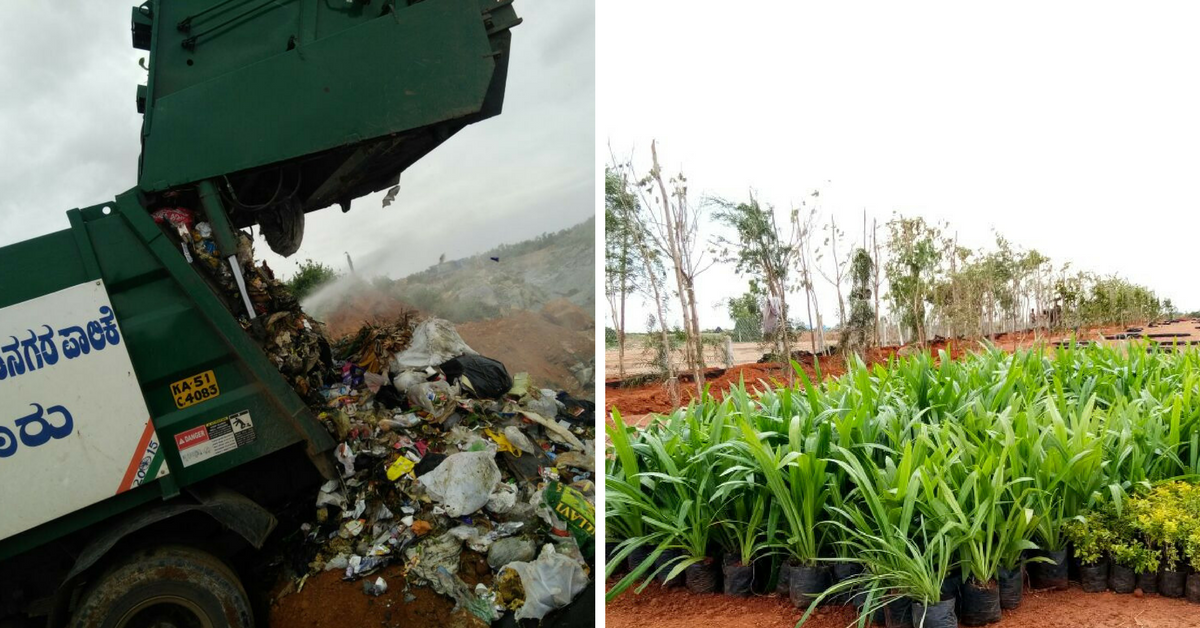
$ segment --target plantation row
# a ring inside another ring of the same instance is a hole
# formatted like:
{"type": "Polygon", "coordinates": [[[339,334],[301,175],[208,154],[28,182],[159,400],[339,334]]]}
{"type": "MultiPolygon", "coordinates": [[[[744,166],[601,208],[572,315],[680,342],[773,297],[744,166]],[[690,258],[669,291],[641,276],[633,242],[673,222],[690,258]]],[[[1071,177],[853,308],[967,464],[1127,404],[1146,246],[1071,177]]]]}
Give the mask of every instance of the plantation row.
{"type": "Polygon", "coordinates": [[[810,612],[821,602],[855,603],[862,622],[885,614],[889,625],[980,625],[1000,620],[1001,610],[1018,607],[1025,579],[1035,588],[1066,588],[1069,571],[1078,573],[1088,591],[1141,589],[1200,601],[1200,542],[1200,490],[1166,480],[1195,480],[1200,469],[1200,352],[1071,346],[1048,353],[1038,350],[1008,354],[992,349],[958,361],[918,355],[869,368],[854,360],[845,376],[814,386],[797,367],[798,385],[751,393],[739,385],[720,402],[708,397],[640,429],[628,428],[614,409],[606,471],[608,575],[631,569],[608,593],[610,599],[635,583],[682,579],[696,593],[723,589],[733,596],[773,587],[810,612]]]}

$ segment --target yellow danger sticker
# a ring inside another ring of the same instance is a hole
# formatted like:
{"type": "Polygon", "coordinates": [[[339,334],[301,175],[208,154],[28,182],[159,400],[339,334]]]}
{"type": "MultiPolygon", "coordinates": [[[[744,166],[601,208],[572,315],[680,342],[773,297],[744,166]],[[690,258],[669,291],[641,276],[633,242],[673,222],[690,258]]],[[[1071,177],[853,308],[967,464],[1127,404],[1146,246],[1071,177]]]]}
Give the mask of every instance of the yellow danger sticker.
{"type": "Polygon", "coordinates": [[[210,370],[171,384],[171,391],[177,408],[182,409],[219,396],[220,392],[214,372],[210,370]]]}

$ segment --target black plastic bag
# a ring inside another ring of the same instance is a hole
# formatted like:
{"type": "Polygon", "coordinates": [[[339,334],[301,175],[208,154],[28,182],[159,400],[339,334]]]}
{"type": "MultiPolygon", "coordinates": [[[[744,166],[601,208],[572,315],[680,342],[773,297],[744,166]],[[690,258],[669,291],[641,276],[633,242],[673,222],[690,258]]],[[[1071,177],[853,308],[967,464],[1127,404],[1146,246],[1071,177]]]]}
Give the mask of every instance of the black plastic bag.
{"type": "Polygon", "coordinates": [[[413,472],[417,477],[421,476],[435,469],[448,457],[444,454],[429,452],[414,466],[413,472]]]}
{"type": "MultiPolygon", "coordinates": [[[[849,561],[839,561],[832,564],[832,582],[836,584],[859,574],[863,571],[863,567],[860,563],[849,561]]],[[[852,589],[847,589],[839,592],[830,598],[830,603],[834,605],[847,605],[856,592],[852,589]]]]}
{"type": "Polygon", "coordinates": [[[721,570],[724,581],[723,588],[725,595],[747,597],[752,594],[753,578],[753,565],[743,565],[734,555],[728,555],[722,565],[721,570]]]}
{"type": "MultiPolygon", "coordinates": [[[[606,565],[610,565],[614,564],[613,557],[616,555],[619,542],[607,541],[605,543],[605,551],[606,565]]],[[[619,574],[625,572],[625,565],[618,565],[613,571],[613,575],[619,574]]]]}
{"type": "Polygon", "coordinates": [[[513,381],[504,365],[498,361],[482,356],[469,354],[454,358],[440,365],[440,369],[445,375],[450,384],[458,383],[465,375],[466,381],[461,382],[463,391],[479,399],[498,399],[513,388],[513,381]]]}
{"type": "Polygon", "coordinates": [[[679,574],[668,580],[668,576],[678,562],[676,559],[680,558],[683,554],[682,550],[674,549],[667,549],[662,552],[654,562],[655,578],[658,581],[665,587],[677,587],[685,585],[683,573],[679,574]],[[666,565],[670,562],[670,566],[666,565]]]}
{"type": "Polygon", "coordinates": [[[968,626],[981,626],[999,621],[1001,616],[1000,591],[997,582],[993,581],[986,585],[978,585],[972,578],[960,586],[962,611],[959,618],[962,624],[968,626]]]}
{"type": "Polygon", "coordinates": [[[912,602],[912,614],[913,624],[925,628],[957,628],[958,622],[955,610],[955,599],[944,599],[936,604],[928,605],[916,601],[912,602]]]}
{"type": "Polygon", "coordinates": [[[1200,574],[1193,573],[1188,575],[1186,581],[1186,585],[1185,596],[1188,601],[1194,603],[1200,603],[1200,574]]]}
{"type": "Polygon", "coordinates": [[[1158,590],[1157,588],[1158,576],[1157,572],[1142,572],[1136,574],[1136,582],[1137,588],[1140,588],[1144,594],[1148,595],[1153,594],[1157,594],[1158,590]]]}
{"type": "Polygon", "coordinates": [[[961,584],[961,577],[956,571],[952,571],[942,582],[941,591],[941,600],[957,598],[961,584]]]}
{"type": "Polygon", "coordinates": [[[790,580],[792,571],[799,565],[794,558],[788,558],[780,564],[777,581],[776,593],[782,596],[790,595],[790,580]]]}
{"type": "Polygon", "coordinates": [[[884,615],[884,619],[883,623],[886,628],[914,628],[913,618],[912,607],[913,603],[912,599],[907,597],[900,597],[893,600],[883,607],[884,615]]]}
{"type": "Polygon", "coordinates": [[[1067,553],[1066,549],[1057,551],[1045,551],[1039,552],[1040,556],[1048,558],[1053,562],[1048,563],[1039,561],[1030,563],[1028,567],[1031,589],[1043,589],[1064,590],[1068,588],[1068,574],[1067,553]]]}
{"type": "MultiPolygon", "coordinates": [[[[633,549],[627,557],[627,568],[630,573],[634,572],[642,563],[646,561],[652,552],[652,548],[648,546],[638,546],[633,549]]],[[[653,570],[648,570],[642,574],[647,577],[653,570]]]]}
{"type": "Polygon", "coordinates": [[[696,594],[711,593],[718,591],[719,574],[715,561],[708,557],[705,561],[688,566],[684,572],[686,586],[689,592],[696,594]]]}
{"type": "Polygon", "coordinates": [[[1008,570],[1003,568],[999,569],[998,579],[1000,594],[1000,605],[1003,610],[1010,610],[1018,608],[1022,601],[1024,573],[1024,565],[1020,564],[1016,569],[1008,570]]]}
{"type": "Polygon", "coordinates": [[[558,412],[558,418],[574,423],[593,424],[595,420],[595,403],[591,401],[572,397],[564,391],[560,391],[557,395],[557,400],[563,404],[564,408],[558,412]]]}
{"type": "Polygon", "coordinates": [[[1124,594],[1132,593],[1136,587],[1136,578],[1133,569],[1118,564],[1114,562],[1110,565],[1109,582],[1109,586],[1114,592],[1124,594]]]}
{"type": "Polygon", "coordinates": [[[1105,592],[1108,587],[1108,580],[1109,564],[1107,560],[1102,560],[1095,563],[1089,564],[1081,563],[1079,568],[1080,572],[1080,580],[1083,591],[1091,593],[1105,592]]]}
{"type": "Polygon", "coordinates": [[[393,385],[389,383],[381,386],[375,396],[375,401],[389,410],[403,406],[407,401],[407,397],[399,392],[393,385]]]}
{"type": "Polygon", "coordinates": [[[1185,591],[1187,574],[1183,571],[1175,571],[1163,570],[1159,575],[1158,590],[1161,596],[1172,598],[1179,598],[1184,596],[1185,591]]]}
{"type": "Polygon", "coordinates": [[[806,608],[831,586],[832,577],[830,569],[826,566],[797,566],[792,571],[790,576],[789,593],[793,605],[799,608],[806,608]]]}

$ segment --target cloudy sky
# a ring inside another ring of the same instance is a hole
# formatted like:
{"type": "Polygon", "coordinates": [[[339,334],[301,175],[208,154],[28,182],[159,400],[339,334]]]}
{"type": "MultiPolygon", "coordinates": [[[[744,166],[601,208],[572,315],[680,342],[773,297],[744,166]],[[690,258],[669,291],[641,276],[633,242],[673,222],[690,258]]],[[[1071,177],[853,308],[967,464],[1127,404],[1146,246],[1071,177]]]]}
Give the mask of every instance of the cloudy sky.
{"type": "MultiPolygon", "coordinates": [[[[400,277],[433,265],[441,253],[451,260],[576,224],[595,214],[595,133],[594,4],[545,0],[518,0],[514,6],[526,22],[515,28],[504,114],[465,129],[402,174],[402,189],[391,207],[381,208],[382,193],[356,200],[348,215],[335,208],[308,214],[304,244],[295,256],[283,261],[260,242],[258,252],[278,271],[289,275],[297,261],[308,257],[345,270],[345,252],[350,252],[359,271],[400,277]]],[[[135,111],[135,86],[146,78],[137,61],[146,53],[132,49],[130,38],[130,1],[71,0],[62,2],[20,2],[8,6],[0,26],[0,130],[4,153],[0,177],[0,246],[68,227],[65,210],[104,202],[135,185],[141,115],[135,111]]]]}
{"type": "MultiPolygon", "coordinates": [[[[1183,3],[1128,4],[1107,2],[921,3],[863,3],[689,2],[686,10],[663,0],[607,0],[599,5],[599,140],[623,156],[631,151],[644,172],[654,138],[666,170],[685,170],[694,200],[707,193],[742,200],[753,187],[761,199],[784,211],[819,187],[822,211],[837,215],[851,237],[861,241],[863,209],[882,223],[895,211],[949,222],[967,247],[988,244],[995,228],[1014,243],[1097,273],[1118,273],[1148,286],[1186,310],[1200,309],[1200,289],[1195,288],[1196,244],[1190,240],[1200,229],[1200,87],[1193,77],[1200,47],[1195,31],[1200,7],[1183,3]]],[[[720,300],[744,292],[746,283],[724,267],[702,274],[698,298],[704,327],[730,324],[720,300]]],[[[835,321],[833,299],[825,297],[826,322],[835,321]]],[[[629,318],[634,326],[644,325],[645,309],[629,318]]]]}

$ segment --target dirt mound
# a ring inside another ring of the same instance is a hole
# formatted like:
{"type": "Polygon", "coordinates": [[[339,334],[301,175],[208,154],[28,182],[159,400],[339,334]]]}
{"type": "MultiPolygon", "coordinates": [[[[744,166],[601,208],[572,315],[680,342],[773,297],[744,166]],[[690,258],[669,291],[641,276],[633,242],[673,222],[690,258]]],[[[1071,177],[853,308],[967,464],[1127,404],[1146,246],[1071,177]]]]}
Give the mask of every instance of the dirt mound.
{"type": "MultiPolygon", "coordinates": [[[[607,414],[615,407],[624,415],[638,415],[650,413],[666,413],[672,410],[666,387],[661,383],[627,387],[617,380],[606,381],[605,405],[607,414]]],[[[735,366],[729,369],[711,369],[707,372],[705,383],[714,398],[722,400],[730,387],[744,381],[748,389],[761,388],[764,382],[770,384],[785,381],[786,377],[779,364],[765,363],[755,363],[735,366]]],[[[840,376],[846,372],[845,360],[841,355],[821,356],[819,362],[822,378],[840,376]]],[[[868,364],[885,362],[895,354],[896,347],[870,349],[865,358],[868,364]]],[[[687,403],[696,397],[696,389],[689,377],[680,384],[682,401],[687,403]]],[[[800,363],[807,376],[816,379],[816,370],[810,361],[800,363]]]]}
{"type": "Polygon", "coordinates": [[[502,362],[510,373],[528,372],[535,386],[564,390],[588,398],[595,397],[593,390],[595,342],[593,333],[565,327],[538,313],[523,311],[502,318],[468,323],[457,326],[457,331],[470,347],[481,354],[502,362]]]}
{"type": "Polygon", "coordinates": [[[323,320],[330,338],[337,339],[349,334],[356,333],[364,324],[387,324],[408,312],[414,312],[414,308],[383,292],[364,284],[363,289],[354,291],[338,304],[337,308],[323,315],[323,320]]]}
{"type": "Polygon", "coordinates": [[[541,310],[542,315],[558,325],[570,329],[578,331],[589,331],[595,328],[595,319],[593,314],[584,310],[567,299],[560,298],[547,303],[541,310]]]}

